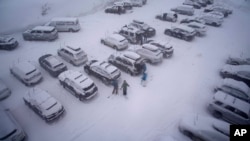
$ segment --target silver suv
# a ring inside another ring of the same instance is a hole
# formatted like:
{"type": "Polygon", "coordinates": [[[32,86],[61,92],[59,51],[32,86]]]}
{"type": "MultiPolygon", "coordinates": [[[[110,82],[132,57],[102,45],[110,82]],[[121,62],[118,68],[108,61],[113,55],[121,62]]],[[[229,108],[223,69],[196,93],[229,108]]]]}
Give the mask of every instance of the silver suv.
{"type": "Polygon", "coordinates": [[[222,118],[233,124],[250,124],[250,104],[246,102],[232,96],[221,91],[219,91],[215,93],[213,99],[209,104],[208,108],[211,113],[216,117],[218,118],[222,118]]]}
{"type": "Polygon", "coordinates": [[[23,35],[23,39],[26,40],[45,40],[50,41],[54,40],[58,38],[58,33],[56,29],[54,28],[56,27],[48,26],[38,26],[32,29],[30,29],[26,31],[21,35],[23,35]]]}

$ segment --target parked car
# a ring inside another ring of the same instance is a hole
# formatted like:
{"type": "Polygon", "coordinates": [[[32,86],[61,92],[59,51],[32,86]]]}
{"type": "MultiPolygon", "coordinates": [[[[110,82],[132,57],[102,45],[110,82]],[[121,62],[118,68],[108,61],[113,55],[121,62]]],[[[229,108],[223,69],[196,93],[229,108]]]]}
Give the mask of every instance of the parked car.
{"type": "Polygon", "coordinates": [[[194,22],[202,24],[205,24],[205,21],[201,19],[195,18],[185,18],[181,20],[180,23],[187,23],[194,22]]]}
{"type": "Polygon", "coordinates": [[[207,30],[205,25],[203,24],[202,24],[195,22],[191,22],[185,25],[187,26],[194,29],[196,31],[196,35],[199,36],[204,36],[206,34],[206,30],[207,30]]]}
{"type": "Polygon", "coordinates": [[[163,57],[168,58],[172,56],[174,51],[173,46],[171,45],[167,42],[163,41],[149,40],[148,43],[156,47],[163,53],[163,57]]]}
{"type": "Polygon", "coordinates": [[[60,84],[73,95],[81,101],[86,100],[88,100],[92,98],[97,95],[98,91],[98,89],[97,87],[91,79],[84,75],[84,74],[77,71],[72,70],[68,70],[63,72],[58,76],[60,84]]]}
{"type": "Polygon", "coordinates": [[[219,85],[215,87],[215,91],[222,91],[233,96],[249,103],[250,103],[250,88],[243,82],[235,80],[230,78],[225,78],[227,79],[224,79],[222,83],[219,85]]]}
{"type": "Polygon", "coordinates": [[[110,6],[105,9],[105,13],[111,13],[118,14],[122,14],[126,13],[126,10],[123,6],[119,5],[112,5],[114,6],[110,6]]]}
{"type": "Polygon", "coordinates": [[[146,39],[145,32],[132,26],[123,26],[119,32],[119,34],[123,36],[132,44],[142,44],[146,42],[146,39]]]}
{"type": "Polygon", "coordinates": [[[38,61],[39,61],[39,64],[54,77],[56,77],[62,72],[67,70],[67,66],[61,61],[59,60],[54,56],[50,54],[46,54],[42,56],[41,56],[38,61]]]}
{"type": "Polygon", "coordinates": [[[0,80],[0,100],[2,100],[6,98],[11,95],[11,91],[1,79],[0,80]]]}
{"type": "Polygon", "coordinates": [[[133,20],[132,23],[129,24],[129,26],[133,26],[145,32],[145,36],[148,37],[152,37],[156,34],[156,30],[152,27],[145,23],[141,21],[135,20],[133,20]]]}
{"type": "Polygon", "coordinates": [[[7,36],[0,36],[0,49],[5,50],[12,50],[18,46],[18,42],[15,38],[7,36]]]}
{"type": "Polygon", "coordinates": [[[185,135],[189,137],[193,140],[210,141],[229,141],[229,136],[230,132],[229,130],[230,124],[220,120],[210,117],[198,115],[193,115],[189,114],[191,115],[183,116],[183,117],[179,123],[179,130],[185,135]]]}
{"type": "Polygon", "coordinates": [[[27,86],[29,86],[39,83],[42,79],[43,78],[41,73],[34,65],[27,61],[21,61],[19,62],[15,62],[10,68],[10,73],[23,83],[27,86]]]}
{"type": "Polygon", "coordinates": [[[118,1],[120,2],[115,2],[114,5],[122,6],[125,10],[131,10],[133,7],[131,2],[125,1],[118,1]]]}
{"type": "Polygon", "coordinates": [[[133,51],[140,55],[143,58],[148,62],[154,64],[162,62],[163,58],[163,54],[159,48],[154,46],[155,45],[148,44],[144,44],[140,47],[141,46],[137,47],[139,46],[133,48],[133,51]]]}
{"type": "Polygon", "coordinates": [[[197,3],[203,7],[206,7],[207,6],[207,2],[203,0],[192,0],[192,1],[197,3]]]}
{"type": "Polygon", "coordinates": [[[26,135],[24,131],[20,125],[17,121],[12,115],[9,110],[0,110],[0,116],[1,118],[0,123],[1,127],[0,138],[1,141],[24,141],[26,139],[26,135]]]}
{"type": "Polygon", "coordinates": [[[117,54],[117,53],[109,55],[108,62],[112,64],[118,68],[122,70],[131,75],[137,75],[141,74],[143,70],[143,66],[145,66],[145,63],[143,58],[138,54],[134,52],[129,51],[125,51],[127,52],[117,54]]]}
{"type": "Polygon", "coordinates": [[[37,114],[43,119],[47,122],[48,122],[52,121],[60,117],[64,112],[64,108],[60,102],[53,97],[46,91],[39,88],[33,88],[29,90],[23,98],[25,104],[37,114]]]}
{"type": "Polygon", "coordinates": [[[128,41],[125,37],[121,35],[116,33],[111,33],[113,34],[109,34],[105,36],[105,37],[101,39],[101,43],[103,43],[103,44],[111,47],[117,50],[123,50],[128,48],[128,41]]]}
{"type": "Polygon", "coordinates": [[[156,15],[156,19],[162,20],[163,21],[176,22],[178,17],[179,16],[175,13],[161,13],[163,14],[156,15]]]}
{"type": "Polygon", "coordinates": [[[91,60],[84,66],[84,70],[87,74],[92,75],[100,79],[103,83],[109,85],[110,83],[111,85],[114,80],[118,80],[120,79],[121,73],[116,67],[111,64],[104,61],[92,60],[91,60]]]}
{"type": "Polygon", "coordinates": [[[209,14],[217,16],[219,19],[224,19],[225,15],[224,17],[224,14],[218,11],[210,11],[212,12],[207,12],[208,16],[209,14]]]}
{"type": "Polygon", "coordinates": [[[174,8],[171,8],[171,11],[173,11],[177,13],[178,14],[186,15],[190,16],[194,15],[194,8],[193,8],[189,6],[178,6],[174,8]]]}
{"type": "Polygon", "coordinates": [[[223,19],[221,19],[214,15],[202,15],[201,17],[197,17],[196,19],[205,21],[205,24],[209,25],[216,26],[216,27],[221,26],[222,22],[223,24],[223,19]]]}
{"type": "Polygon", "coordinates": [[[243,81],[245,83],[250,87],[250,65],[237,65],[239,66],[231,65],[226,65],[221,69],[220,74],[223,78],[231,78],[239,81],[243,81]]]}
{"type": "Polygon", "coordinates": [[[141,7],[147,3],[147,0],[130,0],[130,1],[134,7],[141,7]]]}
{"type": "Polygon", "coordinates": [[[71,46],[66,46],[61,48],[60,47],[57,52],[59,56],[63,58],[63,59],[76,66],[78,66],[87,62],[88,60],[87,54],[79,47],[71,46]]]}
{"type": "Polygon", "coordinates": [[[81,27],[80,26],[78,18],[70,17],[60,17],[56,18],[53,18],[50,22],[46,23],[46,26],[51,26],[55,27],[58,32],[75,32],[79,31],[81,27]]]}
{"type": "Polygon", "coordinates": [[[227,9],[221,6],[210,6],[212,7],[205,8],[204,11],[205,12],[217,11],[223,13],[224,15],[224,17],[226,17],[233,12],[232,11],[232,10],[227,9]]]}
{"type": "Polygon", "coordinates": [[[196,35],[196,31],[193,29],[189,27],[182,25],[178,25],[180,26],[173,26],[170,28],[165,29],[164,34],[167,35],[182,39],[187,41],[191,41],[195,36],[196,35]]]}
{"type": "Polygon", "coordinates": [[[193,8],[198,9],[200,9],[202,6],[198,3],[194,1],[189,0],[185,0],[183,3],[183,5],[186,5],[193,6],[193,8]]]}
{"type": "Polygon", "coordinates": [[[226,62],[227,64],[236,65],[250,65],[250,56],[249,58],[245,57],[231,56],[230,56],[226,62]]]}
{"type": "Polygon", "coordinates": [[[209,104],[208,109],[216,118],[221,118],[231,123],[232,124],[250,124],[250,104],[235,97],[225,93],[221,91],[219,91],[215,93],[212,100],[209,104]]]}
{"type": "Polygon", "coordinates": [[[45,40],[50,41],[54,40],[58,38],[58,33],[56,29],[54,28],[56,27],[50,26],[36,26],[35,28],[26,30],[22,35],[23,35],[23,39],[26,40],[45,40]]]}

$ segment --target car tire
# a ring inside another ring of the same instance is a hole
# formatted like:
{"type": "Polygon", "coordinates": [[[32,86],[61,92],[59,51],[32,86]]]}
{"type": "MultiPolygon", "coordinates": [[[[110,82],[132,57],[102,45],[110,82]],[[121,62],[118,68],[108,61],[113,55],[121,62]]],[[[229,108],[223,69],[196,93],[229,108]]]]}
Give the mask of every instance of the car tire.
{"type": "Polygon", "coordinates": [[[101,80],[105,85],[108,85],[109,83],[107,79],[103,77],[101,80]]]}
{"type": "Polygon", "coordinates": [[[73,32],[75,31],[71,28],[70,27],[69,32],[73,32]]]}
{"type": "Polygon", "coordinates": [[[115,45],[112,47],[116,50],[118,50],[117,46],[115,45]]]}
{"type": "Polygon", "coordinates": [[[213,114],[213,116],[219,119],[222,118],[222,114],[220,112],[216,111],[215,111],[211,114],[213,114]]]}
{"type": "Polygon", "coordinates": [[[190,132],[186,130],[181,131],[183,132],[183,134],[191,138],[192,140],[194,137],[194,135],[190,132]]]}
{"type": "Polygon", "coordinates": [[[189,41],[189,38],[185,36],[183,36],[182,39],[186,41],[189,41]]]}
{"type": "Polygon", "coordinates": [[[171,36],[172,36],[172,33],[169,31],[165,31],[165,34],[171,36]]]}
{"type": "Polygon", "coordinates": [[[84,68],[84,71],[89,75],[90,75],[90,71],[88,69],[84,68]]]}
{"type": "Polygon", "coordinates": [[[211,24],[214,26],[219,26],[214,22],[211,24]]]}

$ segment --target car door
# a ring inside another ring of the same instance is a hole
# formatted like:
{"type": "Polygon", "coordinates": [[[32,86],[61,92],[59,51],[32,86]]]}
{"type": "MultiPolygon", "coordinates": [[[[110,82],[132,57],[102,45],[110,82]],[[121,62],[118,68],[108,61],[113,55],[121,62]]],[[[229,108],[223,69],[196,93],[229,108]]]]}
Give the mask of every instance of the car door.
{"type": "Polygon", "coordinates": [[[223,113],[224,117],[223,115],[224,118],[234,122],[237,121],[239,121],[240,118],[239,117],[235,112],[236,110],[234,107],[227,105],[225,107],[225,112],[223,113]]]}

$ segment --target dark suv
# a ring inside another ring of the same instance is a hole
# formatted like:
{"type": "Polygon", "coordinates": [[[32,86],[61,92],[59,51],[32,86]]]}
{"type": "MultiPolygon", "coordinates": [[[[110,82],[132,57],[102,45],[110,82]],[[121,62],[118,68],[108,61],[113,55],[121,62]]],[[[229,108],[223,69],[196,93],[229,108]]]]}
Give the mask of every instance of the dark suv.
{"type": "Polygon", "coordinates": [[[122,54],[114,54],[110,55],[108,59],[109,63],[110,63],[122,70],[131,75],[136,75],[141,74],[143,70],[143,66],[145,66],[145,60],[138,54],[134,52],[128,51],[122,54]]]}
{"type": "Polygon", "coordinates": [[[164,31],[164,34],[178,38],[188,41],[190,41],[195,37],[196,33],[197,32],[193,29],[183,25],[179,25],[178,27],[173,27],[169,28],[164,31]]]}
{"type": "Polygon", "coordinates": [[[88,62],[87,63],[84,67],[84,70],[87,74],[92,75],[102,80],[103,83],[109,85],[107,84],[111,84],[113,80],[118,80],[120,78],[121,74],[121,72],[114,66],[104,61],[103,62],[96,60],[92,60],[88,62]]]}
{"type": "Polygon", "coordinates": [[[145,23],[141,21],[136,20],[133,20],[133,22],[129,24],[129,26],[133,26],[145,32],[145,36],[148,37],[152,37],[156,34],[156,30],[152,27],[145,23]]]}

